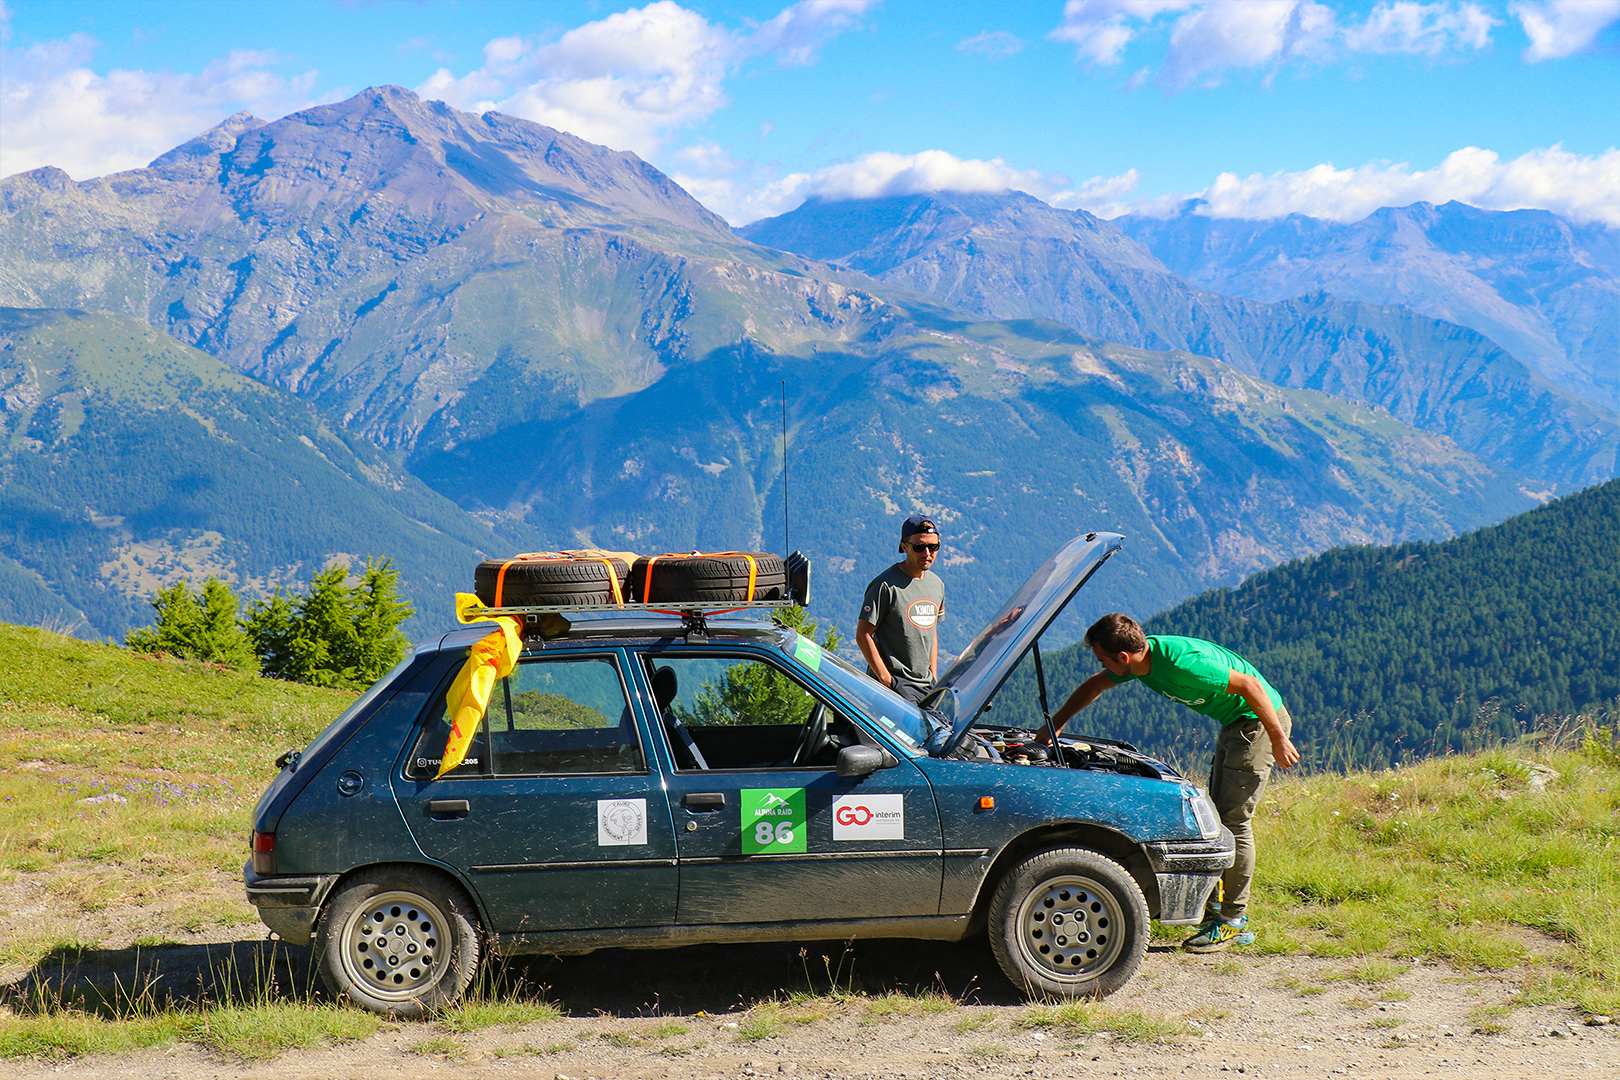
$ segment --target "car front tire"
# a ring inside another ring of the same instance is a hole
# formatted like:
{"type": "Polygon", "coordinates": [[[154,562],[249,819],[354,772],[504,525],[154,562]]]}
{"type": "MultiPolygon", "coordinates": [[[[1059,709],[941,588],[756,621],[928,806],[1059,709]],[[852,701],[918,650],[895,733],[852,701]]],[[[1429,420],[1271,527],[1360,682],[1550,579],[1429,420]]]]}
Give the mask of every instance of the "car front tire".
{"type": "Polygon", "coordinates": [[[1095,852],[1078,848],[1048,850],[1023,859],[1003,878],[993,895],[989,911],[989,936],[997,961],[1010,980],[1031,997],[1102,998],[1123,987],[1135,973],[1145,953],[1151,928],[1146,901],[1138,884],[1117,862],[1095,852]]]}
{"type": "Polygon", "coordinates": [[[445,877],[425,868],[393,867],[364,871],[343,885],[327,906],[316,935],[316,966],[331,993],[369,1011],[414,1020],[459,1000],[477,970],[480,954],[479,924],[474,907],[464,892],[445,877]]]}

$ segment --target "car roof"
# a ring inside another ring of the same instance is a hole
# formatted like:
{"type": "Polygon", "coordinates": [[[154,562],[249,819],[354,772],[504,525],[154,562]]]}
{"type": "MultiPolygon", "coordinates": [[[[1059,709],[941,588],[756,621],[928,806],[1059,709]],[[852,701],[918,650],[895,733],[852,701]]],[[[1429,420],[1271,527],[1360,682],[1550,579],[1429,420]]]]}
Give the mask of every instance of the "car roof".
{"type": "MultiPolygon", "coordinates": [[[[525,651],[539,650],[552,643],[600,642],[604,640],[661,639],[684,637],[695,624],[690,617],[683,614],[637,610],[625,612],[597,611],[568,613],[566,629],[541,635],[531,631],[525,641],[525,651]]],[[[762,611],[708,613],[702,617],[701,626],[709,639],[745,639],[757,642],[773,642],[782,629],[762,611]]],[[[493,631],[494,627],[484,621],[453,629],[442,636],[435,645],[423,644],[438,651],[466,648],[493,631]]]]}

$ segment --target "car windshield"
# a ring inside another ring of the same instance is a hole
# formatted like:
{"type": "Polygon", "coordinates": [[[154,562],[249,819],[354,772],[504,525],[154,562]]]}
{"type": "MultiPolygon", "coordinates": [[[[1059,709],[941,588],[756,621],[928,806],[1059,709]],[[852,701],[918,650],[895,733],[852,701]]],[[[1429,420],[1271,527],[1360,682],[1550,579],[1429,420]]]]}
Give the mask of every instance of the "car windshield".
{"type": "Polygon", "coordinates": [[[937,739],[944,726],[914,705],[906,701],[834,653],[821,649],[813,641],[783,627],[778,640],[783,652],[794,657],[819,676],[836,691],[878,724],[906,748],[920,753],[931,738],[937,739]]]}

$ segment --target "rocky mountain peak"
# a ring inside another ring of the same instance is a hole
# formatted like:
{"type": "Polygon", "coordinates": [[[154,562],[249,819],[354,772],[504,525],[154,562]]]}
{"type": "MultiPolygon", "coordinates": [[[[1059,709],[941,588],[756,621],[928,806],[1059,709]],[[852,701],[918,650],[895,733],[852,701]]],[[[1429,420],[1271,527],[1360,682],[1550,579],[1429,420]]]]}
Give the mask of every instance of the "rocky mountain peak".
{"type": "Polygon", "coordinates": [[[1064,245],[1110,263],[1163,271],[1162,265],[1147,249],[1110,224],[1084,211],[1059,209],[1019,190],[992,193],[939,191],[861,199],[811,199],[790,213],[747,225],[738,231],[755,242],[882,275],[917,257],[948,247],[972,247],[976,245],[1046,243],[1064,245]]]}
{"type": "Polygon", "coordinates": [[[535,122],[494,112],[475,116],[395,86],[377,86],[344,101],[305,110],[255,130],[239,141],[231,165],[243,184],[257,187],[259,176],[277,171],[298,180],[298,203],[309,205],[313,186],[323,204],[340,205],[385,187],[409,204],[430,203],[453,218],[505,208],[531,214],[542,203],[541,215],[600,220],[612,216],[730,235],[730,227],[662,173],[632,153],[612,150],[535,122]],[[611,213],[590,213],[591,205],[611,213]]]}
{"type": "Polygon", "coordinates": [[[216,157],[234,150],[242,135],[264,126],[264,122],[250,112],[237,112],[193,139],[187,139],[174,149],[156,157],[148,167],[161,172],[186,167],[202,157],[216,157]]]}

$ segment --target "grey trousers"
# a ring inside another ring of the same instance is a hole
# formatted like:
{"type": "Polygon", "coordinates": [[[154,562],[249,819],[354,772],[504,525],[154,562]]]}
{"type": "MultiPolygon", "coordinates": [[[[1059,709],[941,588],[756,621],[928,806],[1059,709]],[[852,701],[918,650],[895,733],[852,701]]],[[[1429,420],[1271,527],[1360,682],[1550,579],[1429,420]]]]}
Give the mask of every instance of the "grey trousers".
{"type": "MultiPolygon", "coordinates": [[[[1211,767],[1208,789],[1223,824],[1232,832],[1236,847],[1234,865],[1223,873],[1219,898],[1212,897],[1209,906],[1230,922],[1244,915],[1248,903],[1255,862],[1252,819],[1274,765],[1271,743],[1259,719],[1235,722],[1222,728],[1218,736],[1211,767]]],[[[1291,734],[1291,718],[1284,708],[1278,712],[1285,734],[1291,734]]]]}

